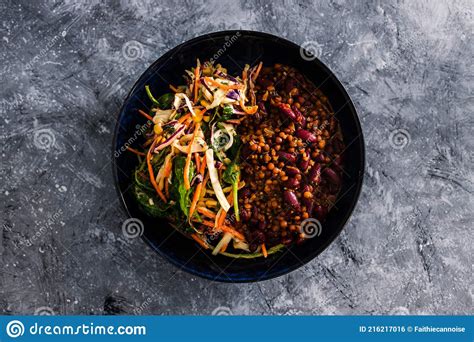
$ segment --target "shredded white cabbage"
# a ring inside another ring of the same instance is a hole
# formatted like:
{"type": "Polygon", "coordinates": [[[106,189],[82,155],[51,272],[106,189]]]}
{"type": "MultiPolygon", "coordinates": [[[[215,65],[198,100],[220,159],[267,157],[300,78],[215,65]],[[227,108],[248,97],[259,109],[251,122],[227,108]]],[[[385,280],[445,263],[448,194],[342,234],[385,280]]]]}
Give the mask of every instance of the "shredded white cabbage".
{"type": "Polygon", "coordinates": [[[226,91],[225,91],[221,89],[217,89],[213,94],[213,101],[210,105],[206,106],[207,109],[211,109],[216,107],[219,106],[226,97],[226,91]]]}
{"type": "Polygon", "coordinates": [[[151,110],[155,112],[155,114],[153,118],[153,122],[156,124],[161,123],[165,123],[169,121],[174,111],[172,110],[162,110],[158,108],[154,108],[156,109],[151,110]]]}
{"type": "Polygon", "coordinates": [[[217,255],[220,251],[224,245],[228,244],[231,240],[232,239],[232,235],[229,233],[225,233],[223,237],[220,241],[216,246],[212,252],[213,255],[217,255]]]}
{"type": "Polygon", "coordinates": [[[209,172],[210,180],[216,196],[223,210],[227,212],[230,208],[230,204],[228,202],[220,184],[217,170],[214,165],[214,154],[212,149],[208,149],[206,152],[206,159],[207,165],[209,172]]]}

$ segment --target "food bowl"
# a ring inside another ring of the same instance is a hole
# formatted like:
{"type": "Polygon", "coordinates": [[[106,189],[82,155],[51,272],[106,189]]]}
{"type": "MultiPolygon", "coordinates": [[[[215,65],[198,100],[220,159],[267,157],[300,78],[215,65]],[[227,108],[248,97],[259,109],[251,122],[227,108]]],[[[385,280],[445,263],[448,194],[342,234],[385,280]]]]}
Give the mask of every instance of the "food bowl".
{"type": "Polygon", "coordinates": [[[170,50],[156,61],[142,74],[129,93],[119,113],[113,141],[113,170],[116,186],[123,205],[129,216],[138,222],[139,232],[146,243],[161,256],[182,270],[198,276],[217,281],[228,282],[248,282],[265,280],[286,274],[300,267],[320,254],[341,232],[355,207],[361,190],[364,170],[364,142],[359,120],[353,104],[344,88],[331,71],[313,55],[292,42],[269,34],[250,31],[237,30],[212,33],[192,39],[170,50]],[[240,73],[245,64],[254,64],[261,61],[266,65],[280,63],[295,67],[317,86],[328,98],[340,125],[345,145],[342,187],[337,198],[336,204],[329,212],[322,224],[322,228],[315,237],[264,258],[246,259],[233,259],[220,255],[214,256],[194,242],[178,232],[164,219],[150,218],[140,210],[131,192],[132,174],[138,162],[137,157],[124,151],[124,146],[136,144],[142,137],[136,129],[145,123],[146,119],[136,114],[139,109],[150,109],[151,103],[145,91],[145,85],[149,85],[158,93],[167,93],[169,84],[182,84],[184,70],[194,66],[197,58],[203,61],[212,60],[225,66],[232,73],[240,73]]]}

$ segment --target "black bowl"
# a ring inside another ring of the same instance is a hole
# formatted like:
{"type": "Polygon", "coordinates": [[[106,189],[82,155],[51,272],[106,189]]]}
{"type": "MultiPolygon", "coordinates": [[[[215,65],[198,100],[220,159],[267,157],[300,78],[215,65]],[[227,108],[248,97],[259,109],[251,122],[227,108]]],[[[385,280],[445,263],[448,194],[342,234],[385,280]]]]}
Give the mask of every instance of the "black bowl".
{"type": "Polygon", "coordinates": [[[172,49],[151,65],[138,80],[130,92],[122,107],[118,118],[113,145],[113,169],[116,185],[124,207],[130,216],[141,220],[144,224],[143,239],[160,255],[181,269],[198,276],[224,282],[248,282],[268,279],[291,272],[316,257],[339,235],[352,212],[358,199],[362,184],[364,168],[364,146],[362,132],[354,106],[344,88],[334,75],[325,65],[292,42],[269,34],[249,31],[224,31],[206,35],[190,40],[172,49]],[[249,259],[233,259],[222,256],[213,256],[207,251],[203,251],[196,243],[177,232],[164,220],[153,219],[143,214],[138,208],[131,194],[131,175],[137,164],[137,157],[131,153],[123,152],[123,147],[129,144],[136,147],[141,141],[136,126],[145,124],[145,119],[137,114],[137,109],[149,109],[150,102],[145,92],[145,85],[149,83],[155,94],[169,92],[168,84],[182,84],[184,71],[195,65],[197,57],[202,61],[212,59],[226,67],[230,73],[240,74],[245,64],[253,65],[260,61],[267,65],[282,63],[295,67],[319,87],[329,99],[340,123],[346,147],[344,172],[342,190],[337,200],[337,205],[329,213],[324,223],[321,235],[265,258],[249,259]]]}

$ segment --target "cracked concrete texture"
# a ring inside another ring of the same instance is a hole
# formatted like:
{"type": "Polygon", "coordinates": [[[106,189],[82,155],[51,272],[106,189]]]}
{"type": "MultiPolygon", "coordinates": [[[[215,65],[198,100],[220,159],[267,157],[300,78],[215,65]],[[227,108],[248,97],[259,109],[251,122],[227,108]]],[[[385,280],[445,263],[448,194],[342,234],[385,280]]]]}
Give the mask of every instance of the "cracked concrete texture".
{"type": "Polygon", "coordinates": [[[473,286],[473,175],[474,149],[473,128],[474,80],[473,7],[471,1],[376,1],[267,2],[217,1],[209,2],[164,3],[120,2],[52,2],[4,1],[0,4],[1,144],[0,194],[1,204],[0,257],[3,265],[0,280],[0,309],[3,314],[30,314],[45,306],[59,314],[210,314],[217,309],[243,314],[472,314],[473,286]],[[111,175],[110,148],[117,111],[129,89],[147,66],[172,47],[196,36],[214,31],[239,28],[262,31],[281,36],[300,44],[311,40],[320,50],[320,59],[332,69],[346,87],[360,115],[367,146],[366,178],[362,194],[353,216],[340,237],[314,261],[287,276],[255,284],[216,284],[181,272],[160,258],[140,240],[125,240],[120,227],[126,218],[118,202],[111,175]]]}

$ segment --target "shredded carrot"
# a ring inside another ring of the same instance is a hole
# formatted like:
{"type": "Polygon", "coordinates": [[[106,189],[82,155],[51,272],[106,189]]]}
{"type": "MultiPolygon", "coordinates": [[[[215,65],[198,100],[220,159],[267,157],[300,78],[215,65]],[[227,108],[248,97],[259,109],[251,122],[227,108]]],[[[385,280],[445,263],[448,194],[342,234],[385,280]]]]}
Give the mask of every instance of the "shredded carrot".
{"type": "Polygon", "coordinates": [[[241,107],[247,115],[248,114],[255,114],[257,112],[258,108],[258,106],[257,105],[253,106],[248,106],[250,107],[245,106],[243,99],[244,98],[241,98],[239,103],[241,107]]]}
{"type": "Polygon", "coordinates": [[[227,212],[223,210],[217,222],[217,228],[221,227],[223,225],[226,218],[227,212]]]}
{"type": "Polygon", "coordinates": [[[176,93],[180,92],[179,91],[179,89],[178,89],[172,85],[170,83],[169,88],[176,93]]]}
{"type": "Polygon", "coordinates": [[[209,218],[214,219],[216,216],[216,214],[210,210],[205,207],[197,207],[197,209],[196,210],[203,215],[209,218]]]}
{"type": "Polygon", "coordinates": [[[220,83],[209,77],[205,77],[205,81],[216,87],[218,87],[224,90],[238,89],[242,89],[243,86],[240,84],[236,84],[228,85],[220,83]]]}
{"type": "Polygon", "coordinates": [[[128,146],[127,145],[127,150],[141,156],[145,156],[146,154],[142,152],[138,151],[137,150],[132,148],[128,146]]]}
{"type": "Polygon", "coordinates": [[[195,125],[194,131],[191,140],[189,144],[189,148],[188,148],[186,160],[184,168],[184,185],[186,190],[189,190],[190,188],[189,171],[192,154],[191,152],[192,150],[192,146],[194,142],[198,129],[199,131],[200,124],[198,121],[195,125]]]}
{"type": "Polygon", "coordinates": [[[207,243],[203,240],[195,233],[194,233],[190,235],[192,236],[191,237],[200,245],[204,248],[207,249],[209,249],[209,247],[207,243]]]}
{"type": "Polygon", "coordinates": [[[257,78],[261,70],[263,63],[264,62],[260,62],[256,70],[254,75],[252,75],[252,79],[254,82],[257,78]]]}
{"type": "Polygon", "coordinates": [[[172,158],[167,158],[166,160],[166,164],[165,164],[163,176],[166,178],[170,176],[172,169],[172,158]]]}
{"type": "Polygon", "coordinates": [[[207,182],[208,182],[209,178],[210,177],[208,172],[207,172],[205,177],[204,178],[203,183],[202,181],[203,185],[201,190],[201,194],[200,197],[203,197],[205,195],[207,182]]]}
{"type": "Polygon", "coordinates": [[[160,137],[153,142],[147,154],[146,159],[147,164],[150,178],[150,181],[160,197],[166,204],[167,200],[156,182],[154,173],[153,168],[151,164],[151,153],[154,148],[161,137],[160,137]]]}
{"type": "Polygon", "coordinates": [[[263,244],[265,243],[261,244],[261,247],[263,255],[265,258],[269,255],[268,254],[265,244],[263,244]]]}
{"type": "Polygon", "coordinates": [[[227,120],[224,122],[228,123],[237,124],[235,125],[241,124],[241,121],[238,119],[229,119],[231,120],[227,120]]]}
{"type": "Polygon", "coordinates": [[[153,117],[151,117],[151,116],[140,109],[138,109],[139,114],[140,114],[149,120],[153,121],[153,117]]]}
{"type": "Polygon", "coordinates": [[[187,113],[189,114],[184,115],[178,119],[178,123],[182,123],[187,120],[187,119],[191,117],[191,113],[187,113]]]}
{"type": "Polygon", "coordinates": [[[222,225],[219,229],[223,231],[231,234],[237,238],[243,241],[245,241],[245,238],[241,233],[230,227],[225,225],[222,225]]]}
{"type": "MultiPolygon", "coordinates": [[[[229,233],[240,240],[245,241],[245,237],[242,234],[231,227],[229,226],[223,225],[219,227],[218,230],[229,233]]],[[[214,222],[206,220],[204,220],[200,223],[202,224],[209,227],[214,228],[214,222]]]]}
{"type": "MultiPolygon", "coordinates": [[[[200,197],[201,192],[201,188],[203,183],[201,181],[196,187],[193,197],[190,207],[189,212],[189,218],[191,218],[194,212],[198,201],[200,197]]],[[[203,159],[203,161],[201,165],[200,166],[199,173],[201,174],[204,172],[206,164],[206,159],[203,159]]]]}
{"type": "Polygon", "coordinates": [[[206,226],[213,228],[214,228],[214,222],[209,221],[205,220],[204,219],[201,223],[206,226]]]}
{"type": "Polygon", "coordinates": [[[194,154],[196,165],[196,167],[199,171],[200,169],[201,161],[198,153],[197,152],[195,153],[194,154]]]}
{"type": "Polygon", "coordinates": [[[194,91],[194,103],[196,103],[198,94],[199,78],[200,72],[200,68],[199,64],[198,64],[195,69],[195,76],[194,91]]]}

